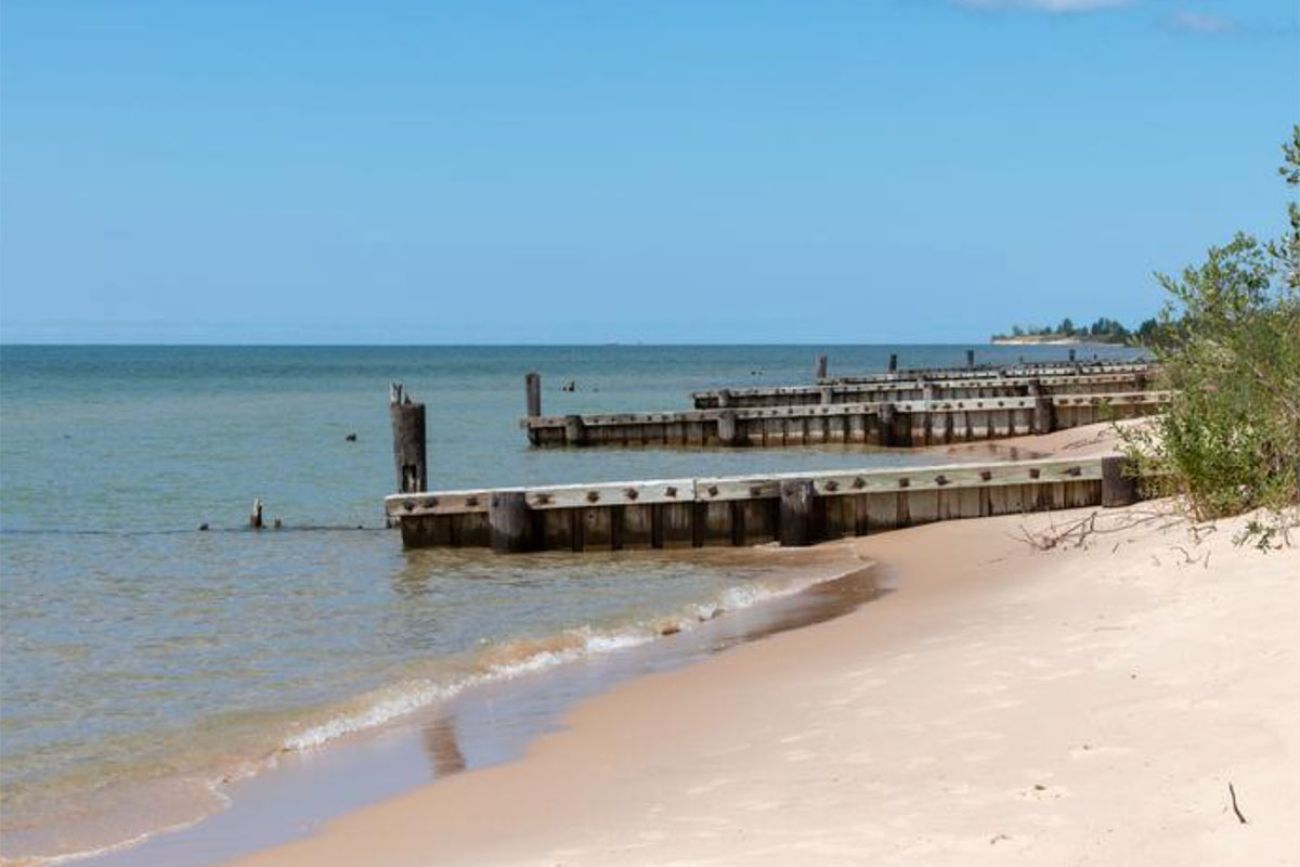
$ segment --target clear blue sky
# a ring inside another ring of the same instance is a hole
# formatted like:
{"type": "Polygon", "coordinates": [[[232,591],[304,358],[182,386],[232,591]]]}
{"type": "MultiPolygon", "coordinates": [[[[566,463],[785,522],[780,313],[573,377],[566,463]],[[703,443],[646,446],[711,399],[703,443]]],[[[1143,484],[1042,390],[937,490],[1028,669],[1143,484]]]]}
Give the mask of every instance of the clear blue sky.
{"type": "Polygon", "coordinates": [[[869,342],[978,340],[1014,322],[1152,315],[1161,299],[1150,273],[1178,268],[1238,229],[1278,234],[1287,192],[1275,173],[1280,144],[1300,115],[1300,37],[1291,0],[608,0],[604,2],[78,2],[5,0],[3,11],[3,236],[0,246],[0,333],[6,341],[291,342],[869,342]]]}

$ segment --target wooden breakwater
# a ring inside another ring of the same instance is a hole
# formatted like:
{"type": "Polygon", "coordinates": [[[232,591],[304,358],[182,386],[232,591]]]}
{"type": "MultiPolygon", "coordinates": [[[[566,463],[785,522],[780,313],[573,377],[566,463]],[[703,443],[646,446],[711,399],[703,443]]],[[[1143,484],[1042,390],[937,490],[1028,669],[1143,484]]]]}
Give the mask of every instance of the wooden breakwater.
{"type": "Polygon", "coordinates": [[[1152,380],[1151,372],[1145,366],[1135,370],[1025,375],[1025,372],[999,372],[995,375],[961,376],[949,371],[933,375],[921,374],[874,380],[822,380],[818,385],[802,386],[724,388],[692,392],[691,397],[696,409],[818,405],[851,403],[946,399],[964,399],[1071,394],[1103,394],[1147,391],[1152,380]]]}
{"type": "MultiPolygon", "coordinates": [[[[1149,361],[1137,360],[1133,361],[1045,362],[1023,362],[1012,365],[959,367],[955,368],[931,368],[891,369],[887,371],[856,375],[818,375],[813,378],[818,384],[891,382],[901,380],[946,378],[951,379],[974,380],[1013,377],[1043,377],[1092,375],[1108,373],[1129,373],[1151,371],[1154,367],[1149,361]]],[[[817,370],[820,374],[823,366],[819,363],[817,370]]]]}
{"type": "Polygon", "coordinates": [[[692,393],[693,410],[679,411],[542,415],[541,376],[531,372],[526,378],[526,416],[519,422],[531,445],[548,447],[585,446],[774,447],[850,443],[897,447],[946,444],[1060,430],[1096,422],[1151,414],[1169,399],[1169,393],[1151,389],[1155,371],[1148,362],[1049,362],[976,368],[973,351],[967,351],[968,367],[898,371],[896,354],[890,357],[890,371],[860,376],[829,378],[827,354],[818,356],[814,374],[816,386],[724,388],[692,393]]]}
{"type": "Polygon", "coordinates": [[[1118,457],[961,464],[901,469],[839,470],[805,474],[776,474],[395,494],[385,499],[386,515],[399,525],[406,547],[489,547],[499,552],[554,550],[582,552],[712,546],[741,546],[777,541],[784,545],[799,545],[938,521],[1077,507],[1126,505],[1138,499],[1137,484],[1118,457]]]}
{"type": "Polygon", "coordinates": [[[1136,417],[1153,413],[1170,398],[1167,391],[1146,391],[1097,394],[1066,394],[965,399],[896,400],[858,403],[834,403],[662,412],[527,417],[520,422],[531,444],[538,446],[657,446],[782,447],[841,443],[896,447],[947,444],[1055,431],[1108,420],[1136,417]]]}

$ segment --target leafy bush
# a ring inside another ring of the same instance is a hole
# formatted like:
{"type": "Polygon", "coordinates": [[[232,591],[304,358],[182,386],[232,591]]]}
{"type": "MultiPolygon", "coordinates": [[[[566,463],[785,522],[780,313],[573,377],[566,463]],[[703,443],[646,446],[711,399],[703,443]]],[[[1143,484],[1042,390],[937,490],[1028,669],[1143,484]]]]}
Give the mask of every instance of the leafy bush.
{"type": "MultiPolygon", "coordinates": [[[[1186,269],[1179,278],[1157,275],[1169,298],[1151,343],[1167,387],[1176,391],[1171,403],[1150,427],[1125,431],[1126,448],[1158,494],[1184,494],[1194,516],[1201,519],[1238,514],[1261,506],[1279,512],[1296,502],[1300,462],[1300,208],[1289,205],[1290,231],[1284,238],[1266,245],[1242,233],[1225,246],[1210,248],[1204,264],[1186,269]]],[[[1286,162],[1280,172],[1290,185],[1300,184],[1300,129],[1298,125],[1284,151],[1286,162]]]]}

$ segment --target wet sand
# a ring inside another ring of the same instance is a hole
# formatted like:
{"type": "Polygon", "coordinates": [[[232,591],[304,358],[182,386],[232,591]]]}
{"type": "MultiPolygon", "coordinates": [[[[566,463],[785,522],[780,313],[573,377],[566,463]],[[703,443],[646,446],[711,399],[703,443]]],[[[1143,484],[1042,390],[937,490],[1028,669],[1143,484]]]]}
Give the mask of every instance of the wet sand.
{"type": "Polygon", "coordinates": [[[522,760],[463,773],[333,820],[308,838],[237,861],[240,866],[354,864],[970,864],[1018,862],[1038,864],[1285,864],[1300,851],[1300,688],[1300,549],[1263,553],[1232,544],[1247,519],[1223,522],[1197,542],[1165,503],[1102,512],[1087,537],[1041,551],[1025,538],[1055,533],[1098,512],[1091,510],[949,522],[869,537],[850,543],[859,556],[879,563],[891,592],[841,617],[732,648],[687,667],[630,680],[580,704],[566,716],[564,728],[531,741],[522,760]]]}

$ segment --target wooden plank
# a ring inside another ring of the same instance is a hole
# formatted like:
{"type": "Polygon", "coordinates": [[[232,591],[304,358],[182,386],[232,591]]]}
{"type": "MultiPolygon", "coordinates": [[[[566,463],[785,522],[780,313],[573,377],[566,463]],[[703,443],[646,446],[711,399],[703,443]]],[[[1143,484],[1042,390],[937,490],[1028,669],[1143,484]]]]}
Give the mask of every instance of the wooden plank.
{"type": "Polygon", "coordinates": [[[891,491],[887,493],[873,493],[865,495],[869,532],[876,532],[893,529],[899,526],[898,515],[898,497],[896,492],[891,491]]]}
{"type": "Polygon", "coordinates": [[[940,490],[909,490],[906,494],[910,524],[915,525],[929,523],[939,520],[939,500],[940,490]]]}

